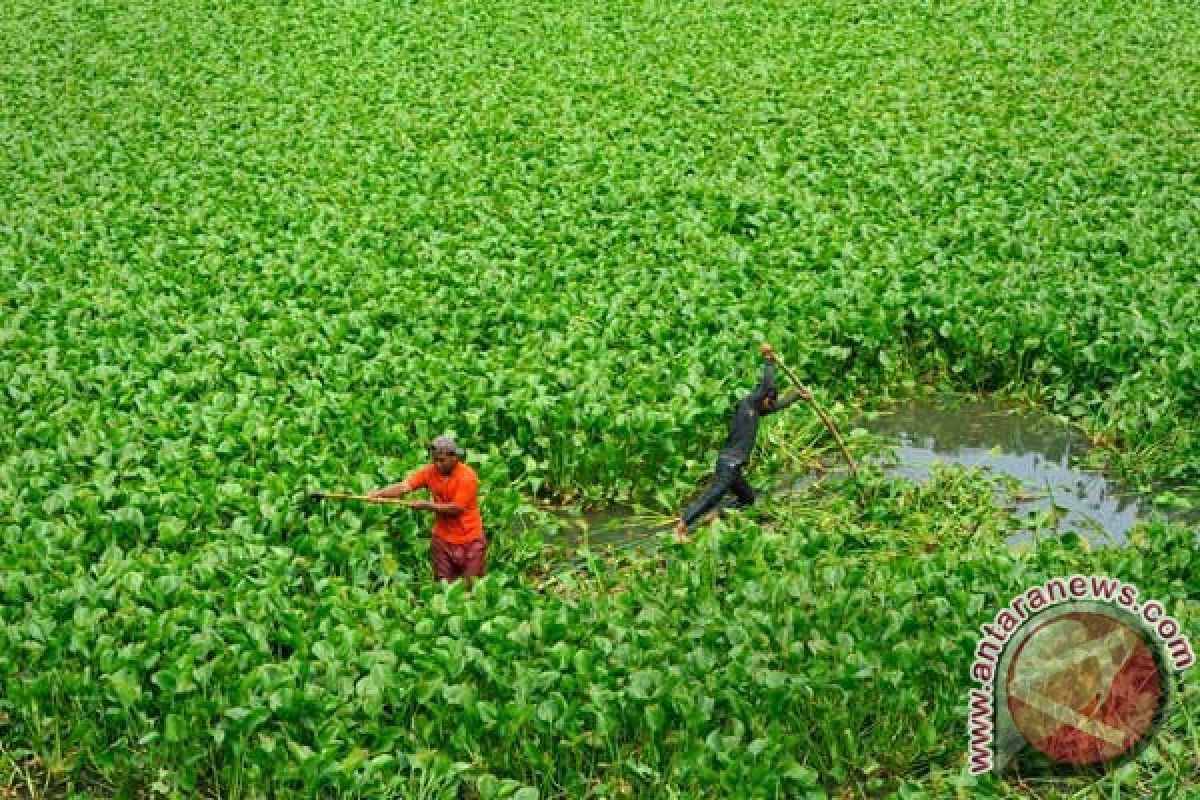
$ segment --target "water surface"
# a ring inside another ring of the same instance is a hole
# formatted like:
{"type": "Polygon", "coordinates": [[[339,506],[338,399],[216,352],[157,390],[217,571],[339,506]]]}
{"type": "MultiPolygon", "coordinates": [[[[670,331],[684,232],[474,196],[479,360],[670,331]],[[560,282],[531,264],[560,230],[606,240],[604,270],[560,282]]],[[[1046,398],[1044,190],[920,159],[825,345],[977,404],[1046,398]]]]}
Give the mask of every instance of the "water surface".
{"type": "MultiPolygon", "coordinates": [[[[1059,418],[1039,412],[1008,407],[991,400],[965,400],[961,398],[929,398],[902,402],[854,421],[856,425],[892,444],[892,456],[882,461],[888,474],[923,482],[928,480],[935,465],[974,467],[1019,481],[1021,489],[1003,499],[1017,514],[1030,516],[1053,511],[1057,516],[1056,532],[1075,532],[1097,545],[1124,543],[1131,529],[1156,511],[1151,496],[1136,493],[1112,477],[1078,467],[1078,461],[1089,448],[1087,437],[1059,418]]],[[[1194,520],[1197,513],[1161,509],[1163,514],[1177,520],[1194,520]]],[[[1015,534],[1009,541],[1016,543],[1030,539],[1030,530],[1015,534]]]]}
{"type": "MultiPolygon", "coordinates": [[[[935,466],[979,468],[992,475],[1014,479],[1020,488],[997,494],[997,500],[1029,523],[1009,538],[1011,545],[1029,541],[1037,529],[1041,536],[1074,532],[1098,546],[1124,543],[1134,526],[1157,512],[1183,523],[1200,525],[1200,491],[1172,490],[1192,503],[1192,510],[1155,509],[1151,495],[1136,493],[1112,477],[1081,468],[1078,462],[1090,447],[1085,435],[1058,417],[987,400],[940,396],[899,402],[855,419],[848,427],[862,428],[882,442],[884,455],[872,459],[889,475],[918,482],[929,481],[935,466]]],[[[555,512],[564,523],[565,534],[556,544],[565,556],[586,543],[593,551],[611,554],[654,542],[655,534],[671,529],[669,524],[653,524],[630,509],[616,507],[592,512],[555,512]]],[[[807,491],[817,480],[813,474],[784,480],[763,495],[807,491]]],[[[842,469],[844,464],[830,461],[831,468],[842,469]]]]}

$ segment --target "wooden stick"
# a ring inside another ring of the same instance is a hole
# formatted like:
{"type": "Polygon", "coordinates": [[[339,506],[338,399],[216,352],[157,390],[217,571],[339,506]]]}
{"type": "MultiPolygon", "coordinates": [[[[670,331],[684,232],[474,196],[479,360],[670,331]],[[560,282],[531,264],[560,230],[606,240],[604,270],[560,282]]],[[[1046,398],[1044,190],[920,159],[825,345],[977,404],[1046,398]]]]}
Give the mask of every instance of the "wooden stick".
{"type": "Polygon", "coordinates": [[[374,498],[364,495],[359,495],[344,493],[338,493],[314,492],[308,496],[314,500],[330,499],[337,500],[353,500],[379,504],[402,505],[408,507],[412,507],[414,501],[403,500],[398,498],[374,498]]]}
{"type": "Polygon", "coordinates": [[[772,358],[787,374],[789,378],[795,386],[806,390],[808,396],[804,398],[821,419],[825,426],[833,436],[847,462],[852,477],[857,477],[857,467],[833,421],[829,416],[815,401],[812,396],[811,390],[807,390],[799,380],[795,374],[771,349],[772,358]]]}

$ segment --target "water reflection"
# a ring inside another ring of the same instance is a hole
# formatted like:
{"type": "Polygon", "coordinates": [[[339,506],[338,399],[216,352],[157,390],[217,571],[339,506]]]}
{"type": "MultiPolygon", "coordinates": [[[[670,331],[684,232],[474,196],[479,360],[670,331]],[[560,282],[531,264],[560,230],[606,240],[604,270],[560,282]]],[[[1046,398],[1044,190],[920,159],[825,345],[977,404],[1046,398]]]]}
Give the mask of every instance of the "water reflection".
{"type": "MultiPolygon", "coordinates": [[[[1086,440],[1070,426],[1049,415],[1005,408],[992,401],[967,402],[932,399],[902,402],[877,416],[856,420],[856,425],[895,442],[893,462],[887,462],[888,473],[917,481],[927,481],[934,465],[962,465],[1016,478],[1023,490],[1009,500],[1018,514],[1058,511],[1057,530],[1076,532],[1098,545],[1124,542],[1133,526],[1151,511],[1150,503],[1108,477],[1074,468],[1071,463],[1088,449],[1086,440]]],[[[1030,531],[1023,531],[1010,538],[1013,543],[1030,539],[1030,531]]]]}

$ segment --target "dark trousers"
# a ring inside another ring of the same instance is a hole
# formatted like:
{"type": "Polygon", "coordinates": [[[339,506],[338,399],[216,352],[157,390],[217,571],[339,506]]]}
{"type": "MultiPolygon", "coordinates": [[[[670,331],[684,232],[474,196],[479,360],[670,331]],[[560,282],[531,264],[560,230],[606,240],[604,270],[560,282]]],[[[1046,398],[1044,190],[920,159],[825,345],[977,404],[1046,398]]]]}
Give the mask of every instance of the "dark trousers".
{"type": "Polygon", "coordinates": [[[737,507],[745,507],[755,503],[755,493],[743,475],[740,466],[718,459],[716,465],[714,480],[702,494],[686,507],[682,515],[682,520],[689,529],[697,519],[717,507],[726,492],[731,491],[738,500],[737,507]]]}

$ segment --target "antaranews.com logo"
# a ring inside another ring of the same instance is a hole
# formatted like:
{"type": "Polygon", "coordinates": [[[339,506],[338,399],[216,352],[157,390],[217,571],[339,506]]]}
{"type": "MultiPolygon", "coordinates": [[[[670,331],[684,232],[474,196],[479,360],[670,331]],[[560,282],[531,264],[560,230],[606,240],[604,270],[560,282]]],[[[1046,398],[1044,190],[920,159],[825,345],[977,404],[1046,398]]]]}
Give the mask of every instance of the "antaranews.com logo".
{"type": "Polygon", "coordinates": [[[1165,715],[1172,689],[1171,677],[1195,664],[1194,650],[1178,624],[1157,600],[1140,601],[1138,588],[1108,576],[1074,576],[1051,579],[1018,595],[981,629],[983,635],[977,646],[970,676],[980,685],[969,692],[968,715],[969,741],[968,766],[970,773],[1003,772],[1021,751],[1030,746],[1057,762],[1069,765],[1096,765],[1131,755],[1147,742],[1165,715]]]}

